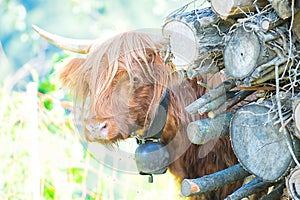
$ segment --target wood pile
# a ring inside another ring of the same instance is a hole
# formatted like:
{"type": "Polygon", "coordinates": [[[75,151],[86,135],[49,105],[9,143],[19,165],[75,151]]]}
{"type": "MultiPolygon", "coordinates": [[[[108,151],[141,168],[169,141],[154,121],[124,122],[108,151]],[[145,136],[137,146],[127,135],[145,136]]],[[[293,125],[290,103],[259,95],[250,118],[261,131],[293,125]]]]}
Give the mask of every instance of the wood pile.
{"type": "Polygon", "coordinates": [[[238,165],[216,173],[195,179],[185,179],[182,183],[182,195],[187,196],[203,193],[244,178],[250,175],[256,177],[226,198],[229,199],[240,199],[262,191],[268,189],[268,193],[261,199],[279,199],[284,195],[288,195],[294,199],[300,199],[300,65],[300,0],[209,0],[210,7],[203,8],[197,7],[195,1],[175,11],[168,16],[163,27],[163,35],[169,39],[167,61],[171,60],[182,77],[191,79],[199,75],[212,76],[217,73],[224,73],[228,79],[214,88],[209,88],[209,92],[186,107],[186,111],[194,115],[200,115],[207,114],[208,118],[190,123],[188,127],[188,137],[193,144],[203,144],[213,139],[229,135],[233,149],[239,161],[238,165]]]}

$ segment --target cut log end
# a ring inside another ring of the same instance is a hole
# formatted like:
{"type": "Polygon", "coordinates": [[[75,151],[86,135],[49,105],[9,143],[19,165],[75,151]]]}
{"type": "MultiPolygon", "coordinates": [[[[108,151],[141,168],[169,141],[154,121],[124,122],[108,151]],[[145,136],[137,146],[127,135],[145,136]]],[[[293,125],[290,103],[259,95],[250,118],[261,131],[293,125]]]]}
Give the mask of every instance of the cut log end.
{"type": "Polygon", "coordinates": [[[193,122],[190,123],[187,128],[187,132],[189,140],[194,144],[203,144],[207,143],[207,142],[217,138],[222,137],[229,134],[229,125],[232,114],[230,113],[222,115],[221,115],[214,119],[207,118],[193,122]]]}
{"type": "Polygon", "coordinates": [[[269,30],[271,25],[271,21],[268,19],[263,19],[260,24],[262,29],[265,31],[269,30]]]}
{"type": "Polygon", "coordinates": [[[242,28],[238,28],[232,36],[225,48],[224,53],[224,64],[226,68],[226,72],[231,76],[238,79],[241,79],[249,75],[255,69],[260,53],[260,49],[261,49],[259,40],[257,36],[254,32],[247,32],[242,28]]]}
{"type": "MultiPolygon", "coordinates": [[[[224,1],[220,0],[211,0],[211,5],[214,11],[218,14],[223,18],[227,18],[227,17],[236,15],[242,13],[251,11],[255,10],[255,8],[254,3],[253,5],[254,0],[228,0],[224,1]]],[[[258,0],[257,2],[256,0],[256,5],[259,7],[264,7],[268,2],[265,0],[258,0]]]]}
{"type": "Polygon", "coordinates": [[[164,25],[163,29],[163,33],[164,37],[168,38],[170,42],[171,50],[174,56],[174,57],[172,61],[177,68],[188,66],[191,65],[196,58],[197,52],[197,43],[195,35],[193,30],[185,23],[181,21],[174,20],[169,22],[168,22],[164,25]]]}
{"type": "Polygon", "coordinates": [[[195,193],[199,193],[200,191],[200,189],[198,185],[193,182],[188,180],[189,179],[184,179],[181,185],[181,191],[182,195],[186,197],[191,195],[195,193]]]}
{"type": "Polygon", "coordinates": [[[189,124],[187,128],[188,136],[189,140],[194,144],[203,144],[203,140],[202,136],[199,137],[197,133],[201,131],[199,131],[199,125],[195,122],[193,122],[189,124]]]}
{"type": "Polygon", "coordinates": [[[230,126],[230,133],[232,145],[236,155],[243,166],[250,172],[266,181],[276,181],[283,177],[287,172],[289,170],[292,159],[287,146],[284,136],[280,133],[278,124],[274,126],[274,121],[269,119],[275,119],[274,113],[270,112],[270,108],[263,104],[253,103],[255,104],[249,104],[239,109],[232,118],[230,126]]]}
{"type": "Polygon", "coordinates": [[[286,180],[286,184],[288,191],[289,195],[293,198],[291,199],[300,199],[300,171],[298,167],[296,167],[291,173],[289,177],[286,180]]]}
{"type": "Polygon", "coordinates": [[[226,1],[215,0],[211,0],[211,5],[214,11],[224,18],[225,18],[230,14],[233,9],[234,5],[234,1],[233,0],[229,0],[225,2],[226,1]]]}
{"type": "Polygon", "coordinates": [[[213,119],[217,116],[214,112],[210,111],[212,112],[208,112],[208,117],[212,119],[213,119]]]}
{"type": "Polygon", "coordinates": [[[296,126],[299,132],[300,132],[300,104],[299,102],[294,111],[294,113],[296,126]]]}
{"type": "Polygon", "coordinates": [[[181,185],[181,191],[183,196],[187,196],[198,195],[224,186],[225,185],[230,184],[237,181],[242,179],[249,175],[249,173],[243,169],[241,165],[237,164],[221,171],[208,175],[195,179],[184,179],[181,185]]]}

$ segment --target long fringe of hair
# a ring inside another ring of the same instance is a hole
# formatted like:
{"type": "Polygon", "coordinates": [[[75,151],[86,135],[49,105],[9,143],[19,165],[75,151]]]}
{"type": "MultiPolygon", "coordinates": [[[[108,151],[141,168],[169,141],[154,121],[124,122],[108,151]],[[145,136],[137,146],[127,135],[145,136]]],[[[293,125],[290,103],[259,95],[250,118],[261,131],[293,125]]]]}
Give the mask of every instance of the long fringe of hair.
{"type": "Polygon", "coordinates": [[[154,86],[153,97],[145,118],[151,118],[157,108],[157,104],[165,92],[165,88],[170,82],[170,68],[163,66],[163,59],[158,59],[160,51],[165,44],[166,41],[154,34],[139,32],[127,32],[116,36],[111,39],[99,44],[95,43],[91,48],[91,52],[88,54],[86,59],[78,58],[71,61],[63,70],[60,75],[64,85],[66,85],[71,89],[75,99],[75,106],[85,113],[80,113],[86,118],[97,116],[101,116],[106,118],[110,118],[117,114],[110,109],[106,109],[111,107],[111,102],[116,100],[111,98],[114,82],[117,81],[119,75],[126,74],[129,78],[129,84],[133,86],[137,67],[142,71],[142,76],[140,80],[144,85],[149,84],[154,86]],[[110,99],[112,101],[105,101],[106,99],[110,99]]]}

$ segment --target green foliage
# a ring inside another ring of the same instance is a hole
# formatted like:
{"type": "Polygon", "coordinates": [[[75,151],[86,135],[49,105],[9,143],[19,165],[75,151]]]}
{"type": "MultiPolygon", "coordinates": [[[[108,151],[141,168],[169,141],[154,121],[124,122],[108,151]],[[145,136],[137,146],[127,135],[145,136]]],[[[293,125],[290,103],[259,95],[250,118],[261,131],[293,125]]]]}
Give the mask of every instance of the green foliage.
{"type": "Polygon", "coordinates": [[[61,63],[67,58],[71,56],[68,54],[54,54],[52,61],[53,63],[58,64],[56,63],[61,63]]]}
{"type": "Polygon", "coordinates": [[[72,175],[72,180],[76,183],[82,183],[84,179],[83,177],[84,175],[84,170],[81,168],[71,167],[73,168],[68,169],[70,170],[71,177],[72,175]]]}
{"type": "Polygon", "coordinates": [[[43,189],[43,194],[42,194],[45,199],[46,200],[50,200],[55,199],[55,188],[53,184],[51,184],[53,183],[47,180],[45,180],[45,183],[43,189]]]}
{"type": "Polygon", "coordinates": [[[45,100],[44,103],[44,107],[48,110],[52,110],[53,108],[53,102],[50,100],[45,100]]]}
{"type": "Polygon", "coordinates": [[[44,94],[46,94],[56,90],[56,86],[52,83],[48,81],[50,80],[48,80],[43,82],[39,85],[38,91],[44,94]]]}
{"type": "MultiPolygon", "coordinates": [[[[50,94],[58,90],[57,85],[57,81],[55,77],[55,69],[54,71],[55,66],[64,61],[64,59],[68,58],[70,56],[67,54],[54,54],[53,59],[52,57],[53,66],[51,70],[43,77],[42,77],[38,87],[38,91],[41,93],[46,94],[50,94]]],[[[53,105],[52,106],[53,102],[52,101],[48,99],[49,100],[45,100],[44,105],[45,105],[47,109],[52,109],[53,105]]]]}
{"type": "MultiPolygon", "coordinates": [[[[62,91],[58,90],[42,90],[47,93],[39,93],[38,98],[38,124],[32,125],[32,118],[30,108],[28,100],[28,96],[26,92],[14,92],[10,95],[2,88],[0,91],[0,120],[1,124],[0,129],[0,143],[1,147],[0,156],[0,199],[14,199],[19,200],[32,199],[32,176],[36,175],[40,177],[41,191],[42,198],[47,200],[58,199],[70,200],[93,199],[145,199],[162,198],[172,196],[177,199],[176,193],[170,195],[170,190],[169,175],[159,176],[155,176],[155,183],[151,185],[147,181],[147,177],[129,174],[125,172],[119,171],[105,165],[101,162],[95,161],[94,156],[88,153],[75,133],[73,114],[66,114],[66,103],[72,105],[62,91]],[[33,132],[32,127],[38,125],[38,133],[33,132]],[[38,143],[33,144],[35,137],[38,137],[38,143]],[[38,162],[34,161],[35,156],[39,159],[38,162]],[[47,103],[51,101],[51,106],[47,103]]],[[[51,84],[58,85],[57,80],[50,72],[47,77],[43,77],[51,84]]],[[[61,63],[59,58],[54,65],[54,69],[61,63]]],[[[112,163],[111,158],[107,157],[105,161],[112,163]]],[[[39,89],[44,82],[40,81],[39,89]]]]}
{"type": "Polygon", "coordinates": [[[37,24],[50,31],[67,36],[82,38],[96,38],[100,36],[106,37],[112,34],[106,30],[121,31],[132,29],[155,27],[160,27],[165,16],[173,10],[185,4],[176,0],[115,1],[103,0],[90,0],[86,1],[72,0],[66,0],[62,2],[58,0],[34,1],[0,0],[0,22],[1,26],[0,41],[0,79],[4,80],[9,72],[11,73],[22,66],[30,70],[32,79],[38,84],[38,122],[33,123],[34,119],[30,106],[36,102],[28,102],[28,94],[22,90],[18,92],[12,91],[8,92],[5,87],[0,87],[0,144],[1,148],[0,155],[0,200],[17,200],[32,199],[32,178],[35,174],[40,182],[42,199],[52,200],[91,199],[155,199],[169,198],[178,199],[177,193],[171,194],[170,189],[175,187],[169,182],[170,178],[168,174],[161,177],[155,177],[154,184],[148,184],[147,177],[134,175],[121,172],[106,166],[100,162],[96,162],[93,155],[89,154],[79,140],[75,130],[72,108],[72,103],[69,96],[64,94],[60,87],[54,69],[59,68],[64,60],[71,55],[56,52],[59,50],[44,42],[31,29],[31,24],[37,24]],[[44,66],[36,66],[35,59],[42,65],[52,59],[53,66],[49,73],[40,74],[44,66]],[[1,45],[6,53],[1,55],[1,45]],[[8,63],[2,61],[8,59],[8,63]],[[35,127],[38,131],[34,132],[35,127]]]}

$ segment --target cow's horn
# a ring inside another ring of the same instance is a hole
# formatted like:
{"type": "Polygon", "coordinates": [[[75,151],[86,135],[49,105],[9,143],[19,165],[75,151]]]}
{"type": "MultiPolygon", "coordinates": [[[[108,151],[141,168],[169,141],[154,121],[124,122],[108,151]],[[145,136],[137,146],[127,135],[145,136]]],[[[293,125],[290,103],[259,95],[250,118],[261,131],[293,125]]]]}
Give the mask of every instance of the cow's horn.
{"type": "Polygon", "coordinates": [[[91,40],[87,40],[73,39],[60,36],[50,33],[42,29],[35,25],[32,25],[32,27],[38,34],[49,42],[62,49],[74,52],[76,53],[85,54],[89,53],[90,48],[92,44],[95,41],[91,40]]]}

